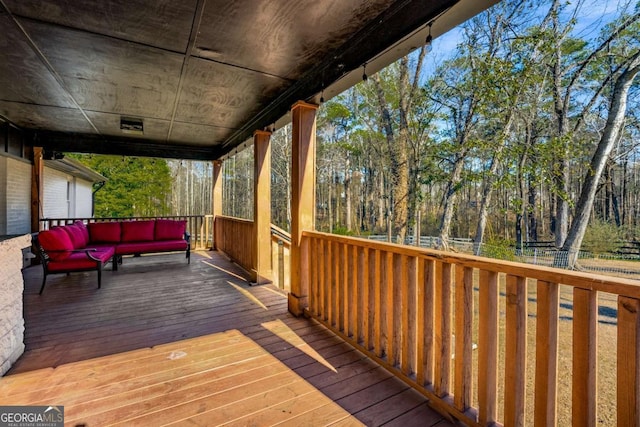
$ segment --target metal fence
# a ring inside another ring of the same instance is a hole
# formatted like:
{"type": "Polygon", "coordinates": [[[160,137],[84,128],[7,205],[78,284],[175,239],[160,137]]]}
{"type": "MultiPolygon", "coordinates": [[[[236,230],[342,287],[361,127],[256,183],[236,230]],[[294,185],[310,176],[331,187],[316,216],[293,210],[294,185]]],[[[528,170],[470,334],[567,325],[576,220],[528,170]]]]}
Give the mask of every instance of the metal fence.
{"type": "MultiPolygon", "coordinates": [[[[582,271],[615,275],[640,280],[640,255],[626,254],[595,254],[585,251],[579,251],[577,264],[575,268],[582,271]]],[[[485,257],[551,267],[568,266],[568,252],[545,248],[524,248],[520,249],[512,247],[496,246],[481,244],[478,254],[485,257]]],[[[456,252],[474,254],[474,244],[472,239],[454,238],[449,240],[448,245],[450,249],[456,252]]],[[[434,236],[421,236],[419,247],[438,248],[439,238],[434,236]]],[[[371,235],[369,239],[379,241],[388,241],[387,235],[371,235]]],[[[408,236],[403,243],[407,245],[415,245],[415,240],[413,236],[408,236]]],[[[399,243],[397,238],[393,243],[399,243]]]]}

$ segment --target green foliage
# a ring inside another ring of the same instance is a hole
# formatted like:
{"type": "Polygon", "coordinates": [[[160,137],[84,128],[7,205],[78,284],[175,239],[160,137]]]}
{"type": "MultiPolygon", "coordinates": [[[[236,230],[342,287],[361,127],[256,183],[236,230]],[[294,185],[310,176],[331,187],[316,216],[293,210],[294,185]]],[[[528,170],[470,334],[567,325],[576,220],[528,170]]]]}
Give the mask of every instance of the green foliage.
{"type": "Polygon", "coordinates": [[[514,252],[514,242],[509,240],[497,238],[489,239],[483,247],[483,256],[498,259],[512,261],[517,261],[514,252]]]}
{"type": "Polygon", "coordinates": [[[353,231],[348,229],[342,225],[338,225],[333,228],[333,229],[332,233],[337,235],[352,236],[354,235],[353,231]]]}
{"type": "Polygon", "coordinates": [[[587,228],[582,244],[582,249],[597,255],[599,254],[615,252],[621,247],[620,236],[620,231],[616,225],[599,219],[592,220],[587,228]]]}
{"type": "Polygon", "coordinates": [[[80,161],[90,168],[105,176],[108,180],[102,189],[95,193],[95,209],[94,216],[99,217],[120,217],[168,215],[171,192],[171,177],[170,170],[165,159],[158,159],[101,155],[75,155],[80,161]]]}

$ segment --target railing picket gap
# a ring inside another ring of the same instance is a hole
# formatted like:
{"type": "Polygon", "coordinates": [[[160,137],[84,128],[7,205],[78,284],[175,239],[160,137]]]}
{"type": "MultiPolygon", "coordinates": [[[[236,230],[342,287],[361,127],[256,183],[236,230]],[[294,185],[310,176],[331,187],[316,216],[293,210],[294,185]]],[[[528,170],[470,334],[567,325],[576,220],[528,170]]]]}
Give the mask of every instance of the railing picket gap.
{"type": "Polygon", "coordinates": [[[597,422],[597,408],[596,404],[597,388],[597,292],[588,289],[574,288],[573,325],[573,351],[572,418],[574,426],[595,426],[597,422]]]}
{"type": "Polygon", "coordinates": [[[536,427],[557,426],[557,410],[556,406],[557,392],[558,336],[559,284],[538,280],[537,285],[537,313],[536,336],[536,357],[535,402],[534,422],[536,427]]]}
{"type": "Polygon", "coordinates": [[[488,425],[497,421],[497,411],[498,345],[499,315],[498,294],[498,273],[481,270],[479,274],[479,330],[478,353],[478,382],[479,422],[484,425],[488,425]]]}

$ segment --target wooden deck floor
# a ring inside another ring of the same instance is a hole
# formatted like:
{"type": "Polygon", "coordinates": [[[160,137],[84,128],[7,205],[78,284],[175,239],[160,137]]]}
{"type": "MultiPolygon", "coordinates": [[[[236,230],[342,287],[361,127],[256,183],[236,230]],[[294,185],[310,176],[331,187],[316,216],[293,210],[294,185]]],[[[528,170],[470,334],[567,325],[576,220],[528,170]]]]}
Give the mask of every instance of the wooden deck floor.
{"type": "Polygon", "coordinates": [[[52,276],[42,297],[37,294],[42,275],[40,267],[25,269],[25,342],[27,350],[6,376],[0,379],[0,405],[64,405],[66,425],[102,426],[115,424],[151,426],[175,424],[212,425],[335,425],[444,426],[450,424],[430,408],[423,397],[314,321],[291,317],[286,310],[286,297],[271,286],[249,287],[240,270],[215,252],[194,253],[191,266],[176,254],[126,259],[119,272],[104,271],[102,290],[95,285],[95,273],[52,276]]]}

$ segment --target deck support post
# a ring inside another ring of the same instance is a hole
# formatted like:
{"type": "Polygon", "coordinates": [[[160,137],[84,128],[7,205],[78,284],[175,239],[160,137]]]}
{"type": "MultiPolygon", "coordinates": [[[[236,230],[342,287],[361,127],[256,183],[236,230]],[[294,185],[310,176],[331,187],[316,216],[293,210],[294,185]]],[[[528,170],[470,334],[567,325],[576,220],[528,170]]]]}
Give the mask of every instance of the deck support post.
{"type": "Polygon", "coordinates": [[[257,284],[263,284],[272,282],[271,271],[271,157],[270,132],[258,130],[254,132],[254,201],[253,252],[252,256],[253,268],[251,272],[252,280],[257,284]]]}
{"type": "Polygon", "coordinates": [[[212,190],[212,206],[213,222],[212,226],[213,230],[213,240],[212,247],[215,251],[217,248],[217,236],[218,236],[216,224],[216,218],[222,215],[222,204],[223,190],[222,186],[223,182],[222,177],[222,160],[215,160],[213,163],[212,190]]]}
{"type": "Polygon", "coordinates": [[[288,298],[288,309],[294,316],[301,316],[308,305],[309,284],[308,279],[308,245],[303,244],[302,235],[304,230],[315,230],[315,199],[316,139],[316,113],[319,106],[300,101],[293,105],[291,110],[292,118],[292,160],[291,175],[292,195],[291,206],[292,214],[290,260],[290,284],[291,288],[288,298]]]}
{"type": "Polygon", "coordinates": [[[31,232],[34,233],[40,231],[41,227],[40,221],[43,211],[43,182],[44,172],[43,151],[43,147],[33,147],[32,179],[31,180],[31,232]]]}

